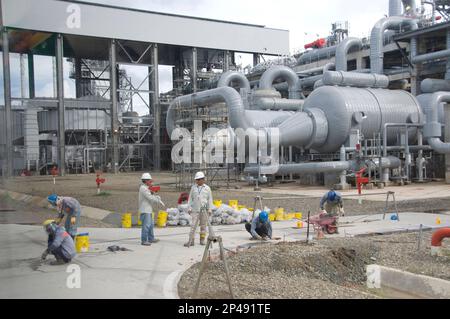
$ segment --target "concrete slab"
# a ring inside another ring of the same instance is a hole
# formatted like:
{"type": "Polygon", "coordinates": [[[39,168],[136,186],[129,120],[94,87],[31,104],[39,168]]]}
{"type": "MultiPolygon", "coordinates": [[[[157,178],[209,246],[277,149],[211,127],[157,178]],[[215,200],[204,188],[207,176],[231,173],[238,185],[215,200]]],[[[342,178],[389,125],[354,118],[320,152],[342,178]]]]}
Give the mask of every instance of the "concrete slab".
{"type": "MultiPolygon", "coordinates": [[[[155,234],[162,241],[149,247],[140,246],[140,229],[84,228],[80,228],[80,232],[89,232],[91,244],[90,252],[79,254],[72,263],[80,267],[81,288],[68,288],[66,284],[72,273],[67,271],[67,266],[49,266],[49,260],[40,265],[39,258],[45,247],[46,237],[41,227],[21,225],[0,225],[0,298],[177,298],[177,282],[183,271],[201,259],[204,247],[197,245],[191,249],[182,246],[187,239],[189,227],[156,229],[155,234]],[[111,253],[105,249],[112,245],[117,245],[133,250],[131,251],[111,253]]],[[[416,231],[421,223],[426,227],[450,227],[450,216],[415,213],[401,213],[400,221],[382,220],[382,215],[372,215],[341,218],[342,227],[339,236],[354,236],[397,231],[416,231]],[[441,225],[435,224],[438,216],[441,220],[441,225]]],[[[223,237],[225,247],[230,250],[255,244],[242,225],[218,226],[213,229],[223,237]]],[[[296,220],[273,223],[274,235],[288,241],[306,240],[306,228],[295,230],[296,220]]],[[[213,253],[218,249],[215,244],[213,253]]]]}

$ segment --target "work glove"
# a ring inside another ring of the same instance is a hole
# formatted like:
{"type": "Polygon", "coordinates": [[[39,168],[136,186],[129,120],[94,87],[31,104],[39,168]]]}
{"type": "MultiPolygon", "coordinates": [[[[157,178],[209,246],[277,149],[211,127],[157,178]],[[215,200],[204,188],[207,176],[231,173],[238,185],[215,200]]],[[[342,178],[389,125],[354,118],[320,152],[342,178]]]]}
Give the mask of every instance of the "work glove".
{"type": "Polygon", "coordinates": [[[345,212],[343,208],[341,208],[340,211],[341,217],[344,217],[345,216],[345,212]]]}
{"type": "Polygon", "coordinates": [[[208,210],[208,216],[211,216],[212,214],[212,210],[208,210]]]}
{"type": "Polygon", "coordinates": [[[76,217],[71,217],[70,221],[71,225],[75,225],[76,223],[76,217]]]}
{"type": "Polygon", "coordinates": [[[45,260],[47,258],[48,254],[48,250],[47,249],[42,253],[41,258],[43,260],[45,260]]]}

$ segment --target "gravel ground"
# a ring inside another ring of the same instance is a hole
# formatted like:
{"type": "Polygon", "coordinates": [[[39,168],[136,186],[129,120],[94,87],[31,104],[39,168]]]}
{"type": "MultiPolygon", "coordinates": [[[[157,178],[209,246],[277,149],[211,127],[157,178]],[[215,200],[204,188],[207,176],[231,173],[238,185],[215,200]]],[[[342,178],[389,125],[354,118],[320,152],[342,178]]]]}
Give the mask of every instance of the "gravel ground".
{"type": "MultiPolygon", "coordinates": [[[[14,200],[7,196],[0,195],[0,224],[11,224],[34,225],[42,225],[43,221],[49,219],[53,219],[57,217],[57,211],[43,208],[17,201],[14,200]]],[[[110,228],[115,226],[93,219],[87,217],[81,216],[79,226],[82,227],[110,228]]]]}
{"type": "MultiPolygon", "coordinates": [[[[120,174],[116,176],[106,175],[106,184],[101,188],[110,196],[96,196],[95,175],[72,175],[65,177],[58,177],[54,188],[51,176],[40,176],[29,178],[17,178],[9,180],[0,184],[0,188],[4,188],[19,192],[45,197],[57,190],[59,195],[76,197],[82,205],[95,207],[108,210],[117,213],[133,212],[137,211],[138,190],[140,173],[132,173],[128,174],[120,174]]],[[[450,197],[438,199],[397,201],[399,211],[429,212],[434,211],[447,211],[450,206],[450,197]]],[[[273,209],[280,205],[286,210],[306,212],[310,210],[316,213],[320,198],[305,197],[305,199],[285,200],[281,203],[272,201],[263,203],[273,209]]],[[[366,200],[360,205],[357,200],[344,199],[346,215],[356,215],[382,213],[386,203],[366,200]]],[[[160,195],[167,207],[176,207],[180,192],[170,185],[174,180],[173,175],[168,173],[162,173],[157,176],[157,181],[162,184],[160,195]]],[[[212,191],[215,199],[222,199],[225,204],[231,199],[237,199],[243,205],[253,208],[255,193],[241,190],[231,190],[221,189],[212,191]]],[[[261,197],[274,197],[274,194],[258,193],[261,197]]]]}
{"type": "MultiPolygon", "coordinates": [[[[424,233],[424,241],[428,246],[417,252],[417,234],[413,233],[370,237],[324,239],[311,246],[301,243],[283,243],[254,248],[228,258],[234,292],[237,298],[251,299],[255,298],[272,299],[325,299],[378,298],[365,288],[366,277],[365,270],[366,265],[377,264],[444,279],[450,280],[450,259],[431,257],[429,245],[431,233],[424,233]]],[[[202,279],[198,298],[214,299],[230,297],[222,262],[210,263],[202,279]]],[[[178,285],[180,298],[192,298],[193,288],[197,279],[200,264],[197,263],[184,273],[178,285]]]]}

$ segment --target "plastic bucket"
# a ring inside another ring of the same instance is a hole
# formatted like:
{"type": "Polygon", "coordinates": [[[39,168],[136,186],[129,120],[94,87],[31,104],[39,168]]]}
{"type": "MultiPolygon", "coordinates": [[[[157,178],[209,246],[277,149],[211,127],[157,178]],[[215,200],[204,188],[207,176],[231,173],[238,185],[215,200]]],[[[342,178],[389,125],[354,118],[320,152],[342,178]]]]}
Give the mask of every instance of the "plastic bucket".
{"type": "Polygon", "coordinates": [[[302,220],[303,214],[300,212],[296,213],[295,214],[295,218],[300,220],[301,218],[302,220]]]}
{"type": "Polygon", "coordinates": [[[284,208],[277,208],[275,211],[275,215],[276,215],[275,219],[278,221],[282,221],[285,220],[284,208]]]}
{"type": "Polygon", "coordinates": [[[276,215],[274,214],[269,214],[269,220],[271,221],[275,221],[276,217],[276,215]]]}
{"type": "Polygon", "coordinates": [[[297,222],[297,228],[301,229],[302,227],[303,229],[304,225],[302,221],[298,221],[300,222],[297,222]]]}
{"type": "Polygon", "coordinates": [[[84,233],[82,234],[78,234],[75,238],[75,245],[76,251],[77,253],[88,252],[89,250],[89,235],[88,233],[84,233]]]}
{"type": "Polygon", "coordinates": [[[137,215],[137,224],[138,226],[142,226],[142,222],[140,218],[141,214],[139,212],[137,215]]]}
{"type": "Polygon", "coordinates": [[[168,213],[164,211],[159,211],[156,222],[157,227],[162,228],[166,227],[168,217],[168,213]]]}
{"type": "Polygon", "coordinates": [[[131,228],[132,226],[132,214],[130,213],[126,213],[122,215],[122,228],[131,228]]]}
{"type": "Polygon", "coordinates": [[[238,208],[238,200],[229,200],[229,206],[236,209],[238,208]]]}
{"type": "Polygon", "coordinates": [[[222,205],[222,200],[214,200],[213,202],[214,206],[219,207],[222,205]]]}

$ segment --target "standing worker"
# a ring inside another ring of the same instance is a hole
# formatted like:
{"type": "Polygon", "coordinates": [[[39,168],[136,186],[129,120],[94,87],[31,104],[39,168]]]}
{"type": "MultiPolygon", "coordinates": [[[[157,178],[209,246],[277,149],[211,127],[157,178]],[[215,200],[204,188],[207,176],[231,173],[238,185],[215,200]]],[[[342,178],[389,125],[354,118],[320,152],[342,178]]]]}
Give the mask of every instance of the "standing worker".
{"type": "Polygon", "coordinates": [[[333,190],[331,190],[325,194],[322,198],[320,202],[320,209],[326,211],[328,215],[333,216],[344,215],[343,203],[341,195],[333,190]]]}
{"type": "Polygon", "coordinates": [[[77,234],[77,230],[81,213],[81,206],[79,202],[75,198],[69,197],[62,197],[54,194],[47,197],[50,203],[59,210],[59,215],[57,221],[55,222],[59,225],[62,221],[65,215],[66,217],[65,224],[65,228],[72,238],[73,240],[77,234]]]}
{"type": "Polygon", "coordinates": [[[268,239],[272,239],[272,226],[267,212],[264,211],[254,218],[253,219],[251,223],[246,223],[245,226],[246,230],[252,235],[252,240],[263,240],[267,241],[268,239]]]}
{"type": "Polygon", "coordinates": [[[189,196],[188,204],[189,206],[189,213],[191,213],[192,219],[192,224],[189,236],[189,241],[183,246],[188,247],[194,246],[195,234],[198,223],[200,224],[200,245],[205,245],[206,233],[206,228],[208,221],[209,215],[210,217],[212,213],[213,203],[213,199],[211,190],[209,186],[205,184],[205,175],[202,171],[195,174],[195,180],[196,184],[192,186],[189,196]]]}
{"type": "Polygon", "coordinates": [[[75,257],[76,253],[74,242],[72,238],[66,231],[64,227],[57,225],[55,220],[48,220],[43,223],[44,229],[48,235],[48,246],[46,250],[42,253],[41,259],[45,260],[49,254],[55,255],[56,261],[51,261],[51,265],[60,265],[68,263],[75,257]]]}
{"type": "Polygon", "coordinates": [[[141,244],[144,246],[151,246],[151,244],[159,242],[159,240],[154,238],[154,222],[152,216],[152,214],[157,206],[158,205],[165,206],[160,197],[150,190],[153,182],[151,175],[148,173],[144,173],[141,178],[142,183],[139,189],[139,207],[140,219],[142,223],[141,238],[141,244]]]}

